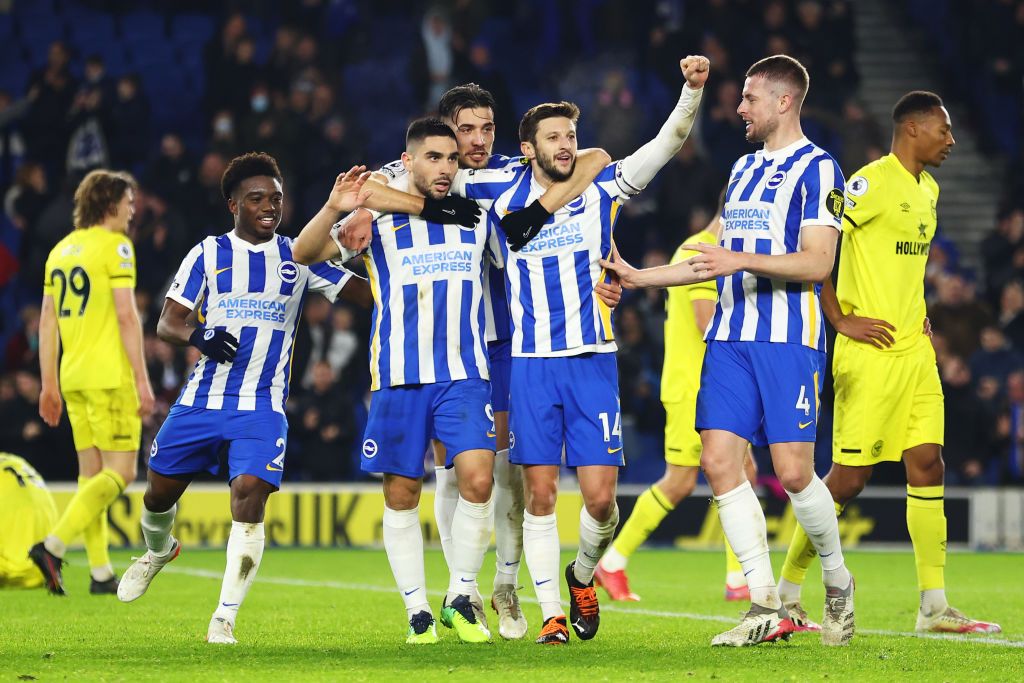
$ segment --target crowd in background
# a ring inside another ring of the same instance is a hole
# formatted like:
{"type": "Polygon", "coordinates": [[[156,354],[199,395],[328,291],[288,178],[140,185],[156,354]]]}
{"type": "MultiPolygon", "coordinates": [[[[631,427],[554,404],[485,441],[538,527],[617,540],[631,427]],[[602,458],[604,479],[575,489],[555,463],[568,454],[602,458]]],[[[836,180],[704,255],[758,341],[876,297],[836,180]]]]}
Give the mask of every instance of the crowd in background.
{"type": "MultiPolygon", "coordinates": [[[[682,83],[677,61],[687,52],[708,55],[714,67],[695,133],[644,194],[627,204],[616,230],[623,257],[646,266],[664,264],[682,239],[708,224],[733,159],[751,150],[736,112],[745,67],[765,54],[790,53],[808,66],[812,85],[805,107],[805,133],[836,156],[847,174],[887,152],[888,133],[858,102],[851,3],[840,0],[736,0],[633,2],[628,0],[399,2],[355,0],[227,3],[215,13],[200,1],[97,4],[84,0],[0,3],[0,196],[0,352],[0,448],[26,455],[48,479],[68,479],[75,473],[69,428],[47,429],[38,417],[38,303],[46,254],[69,231],[73,189],[86,171],[99,165],[131,170],[141,185],[130,230],[138,261],[137,301],[146,333],[146,352],[159,410],[146,422],[141,459],[198,353],[159,341],[154,332],[168,281],[189,248],[205,236],[229,231],[232,218],[220,193],[220,177],[232,156],[254,149],[275,155],[285,176],[286,200],[281,232],[293,236],[324,202],[335,174],[356,162],[376,166],[399,157],[407,121],[433,110],[441,92],[458,83],[477,81],[496,95],[498,132],[495,153],[516,153],[518,115],[540,100],[571,99],[581,105],[580,146],[600,146],[619,159],[649,140],[671,107],[682,83]]],[[[961,30],[956,19],[968,3],[946,0],[939,18],[958,45],[990,55],[985,77],[953,94],[971,105],[977,129],[991,131],[990,149],[1011,161],[999,224],[983,246],[982,274],[961,269],[953,242],[938,237],[929,258],[927,296],[946,399],[948,479],[959,484],[1021,482],[1024,462],[1024,319],[1024,146],[1019,145],[1024,2],[986,0],[982,14],[993,32],[961,30]]],[[[289,404],[288,480],[358,480],[358,448],[368,402],[368,312],[313,296],[305,307],[297,336],[289,404]]],[[[628,449],[627,481],[651,481],[661,472],[664,417],[659,399],[665,294],[628,292],[616,314],[623,420],[628,449]]],[[[828,464],[827,434],[818,455],[828,464]]],[[[939,58],[957,53],[943,43],[939,58]]]]}

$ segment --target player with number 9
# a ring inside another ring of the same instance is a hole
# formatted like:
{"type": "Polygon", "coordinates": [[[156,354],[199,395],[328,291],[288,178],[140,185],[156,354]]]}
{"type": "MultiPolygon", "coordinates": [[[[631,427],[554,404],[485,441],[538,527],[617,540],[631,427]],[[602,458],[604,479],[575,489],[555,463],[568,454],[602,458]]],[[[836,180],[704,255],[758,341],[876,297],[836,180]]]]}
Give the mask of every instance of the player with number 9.
{"type": "Polygon", "coordinates": [[[74,230],[53,248],[46,263],[40,326],[41,416],[52,428],[60,422],[64,394],[79,462],[79,489],[46,539],[32,547],[29,555],[43,573],[50,592],[64,594],[61,570],[66,545],[83,533],[92,574],[91,593],[116,593],[117,583],[108,556],[107,508],[134,478],[141,433],[141,418],[152,411],[154,399],[144,359],[142,330],[135,305],[134,291],[136,272],[134,251],[126,233],[134,212],[135,180],[129,174],[95,169],[82,180],[74,195],[74,230]]]}

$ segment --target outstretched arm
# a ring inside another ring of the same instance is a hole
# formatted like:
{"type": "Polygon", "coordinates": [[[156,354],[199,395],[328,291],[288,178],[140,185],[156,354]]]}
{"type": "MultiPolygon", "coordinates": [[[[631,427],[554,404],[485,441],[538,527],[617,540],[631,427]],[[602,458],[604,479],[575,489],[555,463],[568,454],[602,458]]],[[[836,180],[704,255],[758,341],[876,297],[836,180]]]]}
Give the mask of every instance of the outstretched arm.
{"type": "Polygon", "coordinates": [[[652,288],[660,288],[690,284],[706,280],[711,278],[698,274],[688,260],[679,263],[638,270],[623,260],[614,247],[610,259],[600,259],[600,265],[616,278],[621,284],[623,288],[631,289],[652,288]]]}
{"type": "Polygon", "coordinates": [[[338,256],[338,248],[330,237],[330,231],[340,214],[350,212],[360,207],[373,196],[374,191],[365,186],[370,174],[361,166],[354,166],[348,172],[338,175],[327,202],[302,230],[292,245],[292,256],[296,262],[307,265],[324,261],[338,256]]]}
{"type": "Polygon", "coordinates": [[[622,181],[635,192],[643,190],[660,170],[679,150],[690,133],[701,99],[704,85],[709,75],[710,61],[704,56],[688,56],[680,62],[680,67],[686,81],[677,104],[655,138],[621,161],[622,181]]]}
{"type": "Polygon", "coordinates": [[[732,251],[717,245],[699,244],[691,245],[691,250],[702,252],[686,261],[703,279],[730,275],[741,270],[762,277],[793,282],[819,283],[828,278],[834,265],[836,245],[839,233],[834,226],[812,225],[801,228],[801,250],[794,253],[774,255],[732,251]]]}

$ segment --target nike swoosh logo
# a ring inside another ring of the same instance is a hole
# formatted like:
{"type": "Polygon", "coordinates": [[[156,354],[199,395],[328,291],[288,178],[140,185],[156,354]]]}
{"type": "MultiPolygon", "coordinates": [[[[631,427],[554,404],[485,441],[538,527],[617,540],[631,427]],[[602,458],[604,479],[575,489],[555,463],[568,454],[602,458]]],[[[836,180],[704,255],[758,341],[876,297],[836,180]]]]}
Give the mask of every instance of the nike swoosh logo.
{"type": "Polygon", "coordinates": [[[397,226],[393,226],[393,231],[397,231],[410,225],[409,223],[405,223],[397,226]]]}
{"type": "Polygon", "coordinates": [[[418,590],[418,586],[417,588],[413,588],[412,590],[404,592],[404,595],[408,596],[417,591],[418,590]]]}
{"type": "Polygon", "coordinates": [[[237,606],[240,604],[238,603],[221,603],[222,606],[227,607],[237,606]]]}
{"type": "Polygon", "coordinates": [[[809,421],[805,423],[802,422],[798,424],[800,430],[804,429],[814,423],[812,422],[814,421],[809,421]]]}
{"type": "Polygon", "coordinates": [[[494,437],[497,435],[493,432],[489,431],[485,433],[487,437],[494,437]]]}
{"type": "Polygon", "coordinates": [[[504,564],[506,565],[504,566],[513,566],[519,564],[519,562],[518,561],[514,562],[510,562],[506,561],[504,564]]]}
{"type": "Polygon", "coordinates": [[[442,209],[442,212],[448,215],[454,216],[456,213],[454,209],[442,209]]]}
{"type": "Polygon", "coordinates": [[[535,581],[535,585],[538,586],[542,585],[551,581],[551,579],[548,579],[540,581],[535,581]]]}
{"type": "Polygon", "coordinates": [[[472,579],[468,579],[466,578],[460,577],[460,581],[465,583],[469,583],[473,581],[472,579]]]}
{"type": "Polygon", "coordinates": [[[608,454],[613,454],[617,452],[622,450],[623,448],[621,445],[620,447],[613,449],[609,447],[607,450],[608,454]]]}
{"type": "Polygon", "coordinates": [[[226,271],[231,269],[231,266],[215,270],[215,275],[218,275],[226,271]]]}
{"type": "Polygon", "coordinates": [[[270,463],[266,465],[266,470],[273,472],[283,472],[283,468],[280,468],[272,467],[270,463]]]}

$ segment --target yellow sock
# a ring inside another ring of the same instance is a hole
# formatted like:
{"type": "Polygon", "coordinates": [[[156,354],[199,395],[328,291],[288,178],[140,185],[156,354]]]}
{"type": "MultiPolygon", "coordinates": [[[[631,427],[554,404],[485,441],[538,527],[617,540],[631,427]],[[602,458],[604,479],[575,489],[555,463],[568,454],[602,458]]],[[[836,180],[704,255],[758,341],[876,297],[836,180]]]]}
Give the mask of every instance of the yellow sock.
{"type": "Polygon", "coordinates": [[[917,569],[919,591],[944,589],[944,570],[946,555],[947,533],[947,525],[944,513],[944,486],[914,487],[907,485],[907,526],[913,544],[917,569]]]}
{"type": "Polygon", "coordinates": [[[101,514],[105,514],[106,509],[120,494],[127,487],[124,479],[115,471],[105,467],[100,473],[90,479],[84,486],[80,486],[68,505],[52,533],[66,546],[76,539],[101,514]]]}
{"type": "Polygon", "coordinates": [[[651,534],[674,507],[656,485],[653,485],[638,497],[635,505],[628,519],[613,544],[614,549],[624,557],[629,558],[635,551],[651,534]]]}
{"type": "Polygon", "coordinates": [[[742,566],[727,539],[725,539],[726,561],[726,565],[727,575],[738,573],[742,576],[742,566]]]}
{"type": "MultiPolygon", "coordinates": [[[[89,564],[94,574],[99,570],[104,574],[112,571],[109,554],[109,534],[107,514],[107,507],[85,529],[83,533],[85,547],[89,564]]],[[[90,481],[90,477],[78,476],[79,490],[90,481]]]]}
{"type": "MultiPolygon", "coordinates": [[[[808,536],[801,526],[797,522],[781,573],[781,577],[794,584],[800,585],[804,582],[808,568],[812,560],[816,556],[816,552],[808,536]]],[[[841,514],[843,507],[840,503],[834,502],[837,517],[841,514]]]]}

